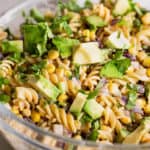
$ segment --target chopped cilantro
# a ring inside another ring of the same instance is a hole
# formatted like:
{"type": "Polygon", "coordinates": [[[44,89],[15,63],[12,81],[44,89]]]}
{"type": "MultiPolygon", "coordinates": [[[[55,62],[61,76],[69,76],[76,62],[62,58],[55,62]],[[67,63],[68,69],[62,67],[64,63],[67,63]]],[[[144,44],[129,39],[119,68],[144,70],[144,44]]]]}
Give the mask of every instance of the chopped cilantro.
{"type": "Polygon", "coordinates": [[[120,50],[117,50],[115,54],[113,55],[113,59],[117,59],[117,60],[125,58],[123,55],[124,51],[120,50]]]}
{"type": "Polygon", "coordinates": [[[9,84],[9,80],[3,77],[0,77],[0,88],[4,85],[5,85],[9,84]]]}
{"type": "Polygon", "coordinates": [[[62,32],[63,30],[69,35],[73,34],[72,33],[72,31],[70,27],[67,22],[68,18],[67,16],[59,16],[55,18],[54,19],[51,26],[52,31],[57,33],[58,32],[62,32]]]}
{"type": "Polygon", "coordinates": [[[30,14],[31,17],[35,19],[33,20],[36,20],[38,22],[43,22],[44,21],[44,17],[42,13],[36,8],[32,8],[34,9],[31,9],[30,14]]]}
{"type": "Polygon", "coordinates": [[[5,94],[0,94],[0,103],[8,103],[10,100],[10,96],[9,96],[5,94]]]}
{"type": "Polygon", "coordinates": [[[78,5],[76,0],[70,0],[66,3],[64,3],[60,0],[59,1],[59,8],[62,10],[66,8],[71,11],[78,12],[80,12],[81,8],[79,5],[78,5]]]}
{"type": "Polygon", "coordinates": [[[79,45],[79,41],[75,39],[66,38],[62,37],[54,37],[52,41],[53,43],[57,48],[60,52],[60,54],[62,58],[66,58],[70,56],[71,56],[73,48],[78,45],[79,45]]]}
{"type": "Polygon", "coordinates": [[[33,65],[31,68],[34,73],[36,74],[40,74],[42,69],[44,68],[47,62],[46,61],[42,61],[38,63],[33,65]]]}
{"type": "Polygon", "coordinates": [[[89,115],[85,114],[84,114],[81,119],[82,124],[89,122],[92,122],[93,120],[89,115]]]}
{"type": "Polygon", "coordinates": [[[88,95],[87,99],[89,99],[89,100],[94,98],[98,95],[101,88],[103,87],[104,83],[100,81],[93,92],[92,90],[88,95]]]}
{"type": "Polygon", "coordinates": [[[93,129],[98,130],[100,127],[100,122],[101,121],[97,120],[93,122],[92,125],[93,129]]]}
{"type": "Polygon", "coordinates": [[[30,25],[26,24],[22,26],[22,30],[24,38],[24,49],[31,54],[35,54],[40,56],[44,54],[47,50],[46,45],[48,40],[48,36],[49,38],[53,37],[52,33],[51,32],[50,28],[49,28],[47,23],[37,23],[39,24],[34,24],[30,25]]]}
{"type": "Polygon", "coordinates": [[[21,53],[17,52],[19,53],[14,53],[8,57],[9,59],[17,63],[21,61],[22,60],[21,53]]]}
{"type": "Polygon", "coordinates": [[[93,4],[90,0],[86,0],[84,4],[84,8],[92,8],[93,4]]]}
{"type": "Polygon", "coordinates": [[[126,106],[126,108],[130,110],[131,109],[133,109],[136,104],[137,94],[137,86],[135,85],[129,85],[128,83],[127,88],[129,89],[128,98],[128,102],[126,106]]]}
{"type": "Polygon", "coordinates": [[[150,83],[147,83],[145,89],[145,94],[148,101],[150,101],[150,83]]]}
{"type": "Polygon", "coordinates": [[[98,137],[99,134],[97,130],[93,130],[88,137],[88,140],[96,141],[98,137]]]}
{"type": "Polygon", "coordinates": [[[80,66],[79,65],[75,65],[74,74],[77,79],[79,79],[80,75],[80,66]]]}
{"type": "Polygon", "coordinates": [[[124,74],[130,65],[131,63],[130,59],[126,58],[127,59],[115,60],[110,61],[103,66],[100,72],[100,75],[103,76],[111,78],[121,78],[124,74]]]}

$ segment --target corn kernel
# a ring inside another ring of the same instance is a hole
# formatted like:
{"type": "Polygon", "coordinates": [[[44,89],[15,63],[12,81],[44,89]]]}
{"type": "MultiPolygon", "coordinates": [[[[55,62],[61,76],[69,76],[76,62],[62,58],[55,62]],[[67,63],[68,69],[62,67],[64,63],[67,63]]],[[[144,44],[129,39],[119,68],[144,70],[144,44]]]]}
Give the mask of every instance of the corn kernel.
{"type": "Polygon", "coordinates": [[[149,104],[145,106],[144,111],[146,113],[150,114],[150,104],[149,104]]]}
{"type": "Polygon", "coordinates": [[[89,37],[90,35],[90,31],[87,29],[86,28],[83,32],[83,36],[89,37]]]}
{"type": "Polygon", "coordinates": [[[150,77],[150,68],[148,68],[146,72],[148,77],[150,77]]]}
{"type": "Polygon", "coordinates": [[[59,56],[59,52],[56,50],[50,50],[48,53],[48,58],[52,60],[57,59],[59,56]]]}
{"type": "Polygon", "coordinates": [[[129,117],[123,117],[120,119],[122,123],[126,124],[130,124],[131,122],[131,118],[129,117]]]}
{"type": "Polygon", "coordinates": [[[72,138],[79,140],[81,140],[82,139],[80,135],[76,135],[72,138]]]}
{"type": "Polygon", "coordinates": [[[109,130],[111,128],[105,125],[102,125],[101,128],[101,130],[109,130]]]}
{"type": "Polygon", "coordinates": [[[95,40],[96,37],[95,32],[96,31],[90,31],[90,38],[91,40],[95,40]]]}
{"type": "Polygon", "coordinates": [[[135,56],[137,53],[137,51],[135,47],[130,47],[132,48],[128,48],[130,49],[128,50],[130,54],[135,56]]]}
{"type": "Polygon", "coordinates": [[[49,64],[47,68],[48,68],[48,73],[50,74],[56,71],[54,70],[56,69],[54,65],[53,64],[49,64]]]}
{"type": "Polygon", "coordinates": [[[66,101],[68,98],[69,97],[65,94],[61,94],[58,98],[58,101],[62,103],[66,101]]]}
{"type": "Polygon", "coordinates": [[[40,121],[41,117],[40,113],[35,111],[34,110],[31,114],[31,119],[34,120],[32,121],[36,123],[40,121]]]}
{"type": "Polygon", "coordinates": [[[143,15],[142,20],[143,24],[148,25],[150,24],[150,13],[145,13],[147,14],[143,15]]]}
{"type": "Polygon", "coordinates": [[[90,31],[87,29],[83,31],[84,40],[87,41],[91,40],[90,39],[90,31]]]}
{"type": "Polygon", "coordinates": [[[64,69],[62,68],[57,68],[56,70],[56,74],[61,77],[63,77],[64,73],[64,69]]]}
{"type": "Polygon", "coordinates": [[[15,114],[19,114],[19,111],[17,107],[12,107],[11,111],[15,114]]]}
{"type": "Polygon", "coordinates": [[[137,121],[141,120],[143,117],[141,114],[137,113],[134,114],[134,119],[137,121]]]}
{"type": "Polygon", "coordinates": [[[141,61],[143,61],[147,56],[145,52],[143,51],[139,51],[137,54],[138,59],[141,61]]]}
{"type": "Polygon", "coordinates": [[[72,74],[72,72],[68,70],[65,70],[65,76],[70,77],[72,74]]]}
{"type": "Polygon", "coordinates": [[[141,142],[144,143],[149,143],[150,141],[150,134],[148,133],[147,133],[142,137],[141,142]]]}
{"type": "Polygon", "coordinates": [[[144,59],[143,64],[145,67],[150,67],[150,57],[149,58],[148,56],[144,59]]]}
{"type": "Polygon", "coordinates": [[[56,84],[58,83],[58,79],[57,75],[53,73],[54,74],[50,74],[50,80],[55,84],[56,84]]]}

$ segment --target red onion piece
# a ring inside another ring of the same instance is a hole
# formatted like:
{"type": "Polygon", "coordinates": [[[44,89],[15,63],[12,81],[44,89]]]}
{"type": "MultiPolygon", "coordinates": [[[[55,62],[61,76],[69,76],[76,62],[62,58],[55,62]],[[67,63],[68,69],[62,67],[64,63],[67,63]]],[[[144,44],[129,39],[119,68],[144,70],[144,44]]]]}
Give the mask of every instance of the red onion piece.
{"type": "Polygon", "coordinates": [[[132,110],[133,112],[138,113],[142,115],[143,115],[143,111],[142,110],[139,106],[135,106],[132,110]]]}

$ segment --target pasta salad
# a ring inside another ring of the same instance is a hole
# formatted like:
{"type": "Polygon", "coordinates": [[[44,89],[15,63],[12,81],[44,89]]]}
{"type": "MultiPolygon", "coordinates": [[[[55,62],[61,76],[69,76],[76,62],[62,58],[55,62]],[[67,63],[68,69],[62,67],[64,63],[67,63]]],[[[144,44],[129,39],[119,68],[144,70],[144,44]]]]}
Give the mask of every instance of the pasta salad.
{"type": "Polygon", "coordinates": [[[43,14],[38,9],[34,8],[30,10],[30,14],[23,13],[25,21],[20,26],[21,36],[13,35],[9,29],[5,29],[0,28],[0,102],[9,105],[12,112],[23,119],[27,120],[44,129],[55,133],[61,135],[79,140],[87,140],[105,143],[141,144],[146,143],[150,143],[150,12],[141,8],[139,4],[135,3],[131,0],[104,0],[96,4],[91,3],[89,0],[86,0],[83,7],[77,4],[75,0],[71,0],[66,3],[59,1],[57,12],[47,11],[43,14]]]}

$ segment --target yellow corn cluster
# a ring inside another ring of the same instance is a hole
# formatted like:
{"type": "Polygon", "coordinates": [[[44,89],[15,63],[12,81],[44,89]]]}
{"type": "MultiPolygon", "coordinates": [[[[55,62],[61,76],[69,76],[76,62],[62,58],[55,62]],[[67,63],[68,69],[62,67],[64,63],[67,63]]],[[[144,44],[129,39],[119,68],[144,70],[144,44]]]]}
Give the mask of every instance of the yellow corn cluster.
{"type": "Polygon", "coordinates": [[[84,41],[88,42],[89,41],[94,41],[96,37],[95,31],[94,30],[90,30],[87,29],[83,30],[82,35],[84,37],[84,41]]]}

